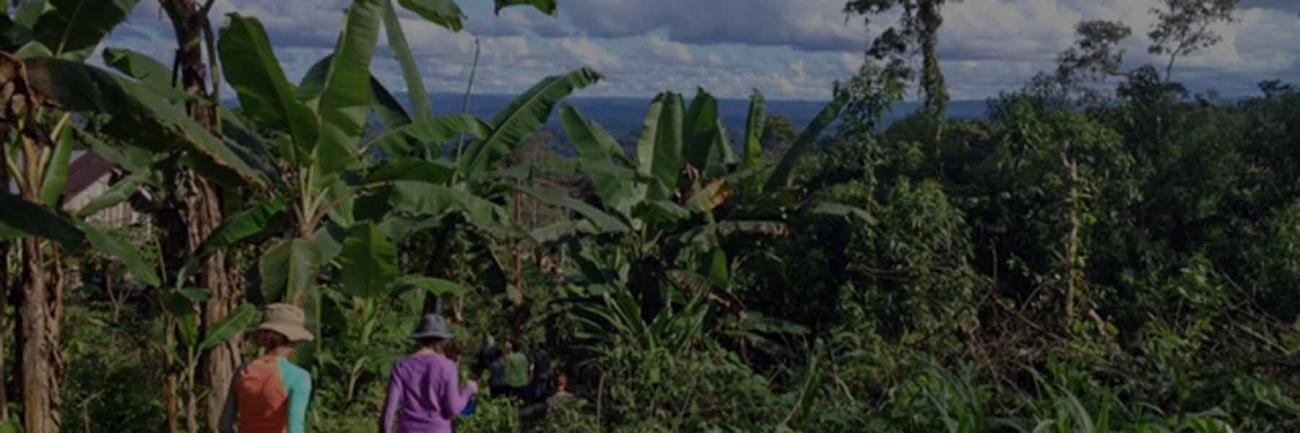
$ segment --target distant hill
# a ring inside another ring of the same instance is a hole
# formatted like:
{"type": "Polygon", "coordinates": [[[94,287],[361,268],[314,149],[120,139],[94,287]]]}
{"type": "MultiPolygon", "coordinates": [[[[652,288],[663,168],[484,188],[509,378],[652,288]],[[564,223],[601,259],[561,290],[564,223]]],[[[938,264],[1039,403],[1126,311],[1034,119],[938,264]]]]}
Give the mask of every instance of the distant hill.
{"type": "MultiPolygon", "coordinates": [[[[569,97],[564,102],[578,107],[586,117],[598,123],[616,137],[639,133],[651,99],[627,97],[569,97]]],[[[826,103],[819,101],[779,101],[769,100],[766,104],[767,114],[784,116],[801,128],[813,119],[826,103]]],[[[470,113],[488,122],[515,98],[511,95],[472,95],[470,102],[470,113]]],[[[721,99],[720,104],[720,114],[726,127],[733,133],[743,133],[749,105],[749,100],[721,99]]],[[[954,101],[950,106],[950,117],[963,119],[984,118],[987,109],[985,101],[954,101]]],[[[440,115],[459,113],[463,104],[463,94],[437,93],[431,95],[435,111],[440,115]]],[[[891,123],[914,113],[920,106],[915,103],[900,103],[885,123],[891,123]]],[[[546,127],[555,131],[561,131],[559,117],[554,114],[546,127]]]]}

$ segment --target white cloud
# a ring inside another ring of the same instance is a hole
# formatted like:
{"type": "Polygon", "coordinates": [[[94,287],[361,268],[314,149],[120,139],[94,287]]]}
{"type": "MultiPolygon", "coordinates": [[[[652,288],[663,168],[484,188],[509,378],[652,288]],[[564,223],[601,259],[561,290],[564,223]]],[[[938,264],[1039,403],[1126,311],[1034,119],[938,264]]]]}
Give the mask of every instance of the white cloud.
{"type": "MultiPolygon", "coordinates": [[[[476,87],[484,93],[520,92],[538,79],[588,65],[606,74],[608,83],[583,93],[646,97],[663,90],[691,92],[699,85],[720,96],[742,98],[755,86],[773,99],[823,99],[829,97],[832,81],[849,78],[861,64],[868,35],[863,19],[843,14],[844,0],[569,0],[561,1],[559,18],[549,17],[527,7],[505,9],[496,17],[489,2],[460,2],[468,15],[465,32],[453,33],[406,11],[400,13],[403,26],[431,91],[463,90],[477,37],[483,46],[476,87]]],[[[1125,46],[1130,67],[1159,61],[1146,53],[1151,18],[1147,11],[1162,0],[967,0],[945,6],[940,49],[954,98],[983,98],[1019,86],[1039,71],[1052,69],[1054,56],[1073,42],[1073,25],[1085,19],[1124,20],[1135,32],[1125,46]]],[[[1195,90],[1215,88],[1227,94],[1252,92],[1256,81],[1300,77],[1300,0],[1244,0],[1237,24],[1218,28],[1225,41],[1210,51],[1181,60],[1176,74],[1195,90]]],[[[294,81],[334,46],[349,0],[221,0],[213,12],[214,24],[220,24],[225,13],[236,12],[261,19],[289,76],[294,81]]],[[[128,25],[117,31],[108,45],[137,49],[167,62],[176,43],[169,24],[155,2],[140,2],[128,25]]],[[[385,48],[375,60],[375,74],[396,89],[401,81],[400,71],[385,48]]],[[[893,22],[888,16],[873,21],[873,31],[893,22]]]]}
{"type": "Polygon", "coordinates": [[[686,45],[681,43],[669,41],[656,34],[652,34],[645,39],[644,45],[649,54],[660,60],[672,62],[685,65],[693,63],[693,57],[690,48],[686,45]]]}
{"type": "Polygon", "coordinates": [[[601,45],[593,42],[588,38],[570,38],[557,39],[559,46],[575,59],[583,66],[587,66],[603,71],[616,71],[622,67],[622,63],[619,57],[608,51],[601,45]]]}

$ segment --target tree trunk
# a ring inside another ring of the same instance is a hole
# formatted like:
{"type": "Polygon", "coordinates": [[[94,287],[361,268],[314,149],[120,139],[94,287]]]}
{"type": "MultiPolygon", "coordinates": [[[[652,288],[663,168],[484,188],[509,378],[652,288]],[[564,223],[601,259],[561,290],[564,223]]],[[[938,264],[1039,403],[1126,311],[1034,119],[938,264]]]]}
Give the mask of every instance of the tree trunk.
{"type": "Polygon", "coordinates": [[[922,27],[922,43],[923,67],[921,79],[921,84],[925,94],[925,107],[928,113],[940,119],[946,116],[947,106],[950,99],[946,88],[946,84],[940,63],[938,48],[938,34],[943,22],[939,2],[932,0],[921,2],[918,13],[918,17],[922,27]]]}
{"type": "MultiPolygon", "coordinates": [[[[63,283],[56,268],[54,273],[45,267],[49,260],[39,239],[29,238],[22,241],[23,258],[23,278],[20,286],[21,294],[20,308],[21,328],[19,339],[22,345],[21,353],[25,433],[58,433],[60,424],[59,410],[61,405],[59,380],[62,366],[59,350],[60,325],[62,316],[62,295],[63,283]]],[[[50,249],[58,249],[51,244],[50,249]]]]}
{"type": "MultiPolygon", "coordinates": [[[[179,47],[176,54],[176,66],[183,88],[199,101],[209,99],[208,84],[208,68],[217,66],[204,64],[204,30],[209,24],[206,9],[193,0],[160,0],[172,23],[179,47]]],[[[222,189],[210,181],[191,172],[184,174],[185,183],[189,188],[183,204],[187,227],[187,253],[193,254],[223,221],[224,215],[221,205],[222,189]]],[[[203,384],[207,389],[205,407],[207,432],[218,432],[218,423],[228,392],[228,386],[238,365],[241,349],[237,340],[216,347],[201,356],[199,367],[203,384]]],[[[204,330],[221,320],[238,304],[242,297],[242,290],[235,286],[230,275],[238,272],[229,265],[225,252],[217,252],[208,258],[198,272],[196,284],[211,291],[211,298],[203,305],[202,322],[204,330]]],[[[218,129],[216,111],[199,102],[191,102],[187,107],[189,116],[215,133],[218,129]]],[[[188,405],[191,418],[197,417],[193,405],[188,405]]]]}
{"type": "MultiPolygon", "coordinates": [[[[7,389],[9,381],[9,376],[6,363],[6,348],[4,344],[4,336],[9,329],[8,317],[6,313],[6,303],[9,294],[8,285],[8,270],[10,245],[4,242],[0,247],[0,424],[8,421],[10,416],[8,408],[9,399],[7,389]]],[[[0,175],[0,185],[7,184],[7,180],[4,175],[0,175]]]]}

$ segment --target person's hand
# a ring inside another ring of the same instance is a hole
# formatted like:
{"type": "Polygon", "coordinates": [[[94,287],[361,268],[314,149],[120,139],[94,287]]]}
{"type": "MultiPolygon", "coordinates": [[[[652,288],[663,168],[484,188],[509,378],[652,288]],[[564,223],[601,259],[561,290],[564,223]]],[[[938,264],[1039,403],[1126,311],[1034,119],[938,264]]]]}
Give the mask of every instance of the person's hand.
{"type": "Polygon", "coordinates": [[[478,385],[477,381],[471,380],[466,383],[466,389],[471,393],[478,393],[479,389],[479,385],[478,385]]]}

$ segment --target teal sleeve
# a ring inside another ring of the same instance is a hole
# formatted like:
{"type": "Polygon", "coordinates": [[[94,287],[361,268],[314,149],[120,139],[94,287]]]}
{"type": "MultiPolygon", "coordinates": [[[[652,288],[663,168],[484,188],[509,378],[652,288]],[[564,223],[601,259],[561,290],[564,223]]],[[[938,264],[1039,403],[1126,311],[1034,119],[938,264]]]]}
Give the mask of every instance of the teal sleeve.
{"type": "Polygon", "coordinates": [[[286,389],[289,395],[288,422],[288,433],[306,433],[306,414],[311,395],[312,387],[310,376],[305,370],[293,365],[281,357],[281,370],[286,389]]]}

